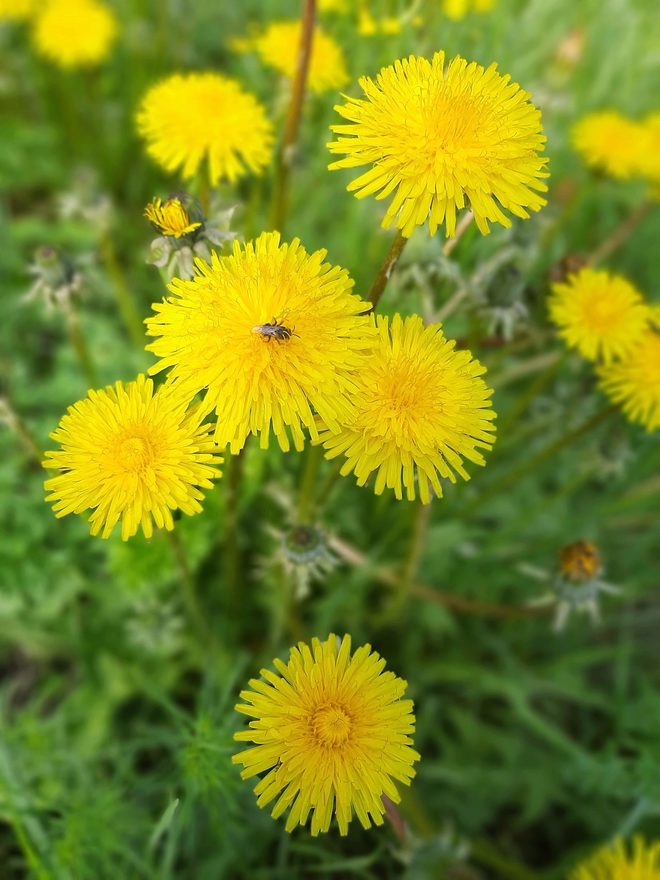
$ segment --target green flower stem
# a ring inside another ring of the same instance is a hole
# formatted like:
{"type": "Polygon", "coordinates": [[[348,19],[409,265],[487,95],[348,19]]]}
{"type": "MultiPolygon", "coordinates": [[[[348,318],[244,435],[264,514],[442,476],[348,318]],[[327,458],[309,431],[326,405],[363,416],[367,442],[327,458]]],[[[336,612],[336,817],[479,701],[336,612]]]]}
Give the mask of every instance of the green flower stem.
{"type": "Polygon", "coordinates": [[[228,609],[237,610],[240,601],[239,584],[240,556],[239,539],[239,498],[245,451],[245,446],[237,455],[227,454],[225,461],[225,473],[224,477],[225,491],[223,561],[224,588],[227,596],[228,609]]]}
{"type": "Polygon", "coordinates": [[[389,279],[397,264],[405,246],[408,240],[399,229],[393,240],[385,258],[378,271],[367,297],[367,300],[372,303],[373,311],[375,311],[389,279]]]}
{"type": "Polygon", "coordinates": [[[471,224],[474,218],[474,213],[470,208],[461,218],[457,224],[454,236],[448,239],[445,243],[442,250],[444,257],[449,257],[471,224]]]}
{"type": "Polygon", "coordinates": [[[320,466],[323,456],[323,448],[320,444],[315,446],[308,446],[305,455],[305,462],[300,485],[297,518],[298,524],[308,524],[312,521],[315,504],[315,490],[320,466]]]}
{"type": "Polygon", "coordinates": [[[294,158],[298,132],[308,76],[312,48],[316,10],[316,0],[303,0],[301,34],[296,71],[292,85],[291,97],[287,114],[282,142],[276,164],[271,215],[271,227],[280,232],[284,231],[291,166],[294,158]]]}
{"type": "Polygon", "coordinates": [[[624,243],[652,208],[653,204],[650,199],[640,203],[612,232],[587,258],[587,265],[594,266],[606,259],[624,243]]]}
{"type": "Polygon", "coordinates": [[[96,370],[88,349],[81,327],[78,315],[73,306],[70,304],[67,311],[67,324],[70,341],[78,360],[82,373],[89,388],[96,388],[98,385],[98,378],[96,370]]]}
{"type": "Polygon", "coordinates": [[[470,515],[487,501],[509,489],[530,472],[541,466],[551,459],[558,453],[569,446],[603,422],[619,409],[611,404],[583,422],[575,428],[567,432],[549,444],[529,459],[494,482],[469,505],[460,514],[464,519],[470,515]]]}
{"type": "Polygon", "coordinates": [[[197,594],[195,581],[190,568],[185,548],[177,532],[165,530],[164,534],[171,548],[174,559],[178,568],[182,597],[191,623],[205,647],[213,647],[216,643],[215,635],[209,625],[197,594]]]}
{"type": "Polygon", "coordinates": [[[43,453],[39,446],[34,439],[26,425],[11,404],[7,398],[0,398],[0,424],[4,422],[19,440],[30,459],[40,467],[43,460],[43,453]]]}
{"type": "Polygon", "coordinates": [[[131,339],[138,348],[142,350],[146,343],[144,326],[136,307],[119,260],[117,256],[111,236],[105,231],[100,240],[100,252],[109,276],[112,282],[114,291],[121,316],[127,331],[131,339]]]}

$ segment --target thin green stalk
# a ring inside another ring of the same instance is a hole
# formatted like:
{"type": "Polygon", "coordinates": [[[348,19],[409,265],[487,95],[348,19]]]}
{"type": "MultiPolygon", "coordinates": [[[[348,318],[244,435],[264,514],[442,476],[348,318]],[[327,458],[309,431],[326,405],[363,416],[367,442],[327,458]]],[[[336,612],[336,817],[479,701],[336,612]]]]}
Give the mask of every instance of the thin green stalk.
{"type": "Polygon", "coordinates": [[[209,625],[197,594],[195,582],[189,565],[185,548],[177,532],[165,530],[165,536],[170,545],[178,570],[182,596],[191,623],[205,646],[212,646],[215,642],[215,636],[209,625]]]}
{"type": "Polygon", "coordinates": [[[288,109],[283,138],[276,165],[271,216],[271,227],[283,233],[285,223],[291,166],[295,155],[295,149],[307,82],[312,49],[316,11],[316,0],[303,0],[301,33],[296,72],[292,83],[291,98],[288,109]]]}
{"type": "Polygon", "coordinates": [[[96,388],[98,385],[98,378],[95,366],[89,352],[81,327],[78,315],[72,304],[67,311],[67,324],[70,341],[76,355],[85,380],[90,388],[96,388]]]}
{"type": "Polygon", "coordinates": [[[323,456],[323,449],[321,445],[307,447],[304,468],[300,485],[297,518],[299,524],[307,524],[311,522],[315,505],[315,490],[320,466],[323,456]]]}
{"type": "Polygon", "coordinates": [[[474,218],[474,213],[470,208],[461,218],[457,224],[454,236],[448,239],[443,246],[443,256],[449,257],[462,238],[464,234],[470,226],[474,218]]]}
{"type": "Polygon", "coordinates": [[[612,415],[618,408],[614,406],[608,406],[549,444],[529,459],[494,482],[460,513],[461,517],[467,517],[482,505],[486,501],[509,489],[528,473],[543,465],[561,451],[571,445],[577,440],[588,433],[612,415]]]}
{"type": "Polygon", "coordinates": [[[626,216],[612,232],[587,258],[587,265],[592,266],[597,264],[603,261],[618,249],[628,238],[634,231],[651,209],[653,204],[650,199],[640,203],[627,217],[626,216]]]}
{"type": "Polygon", "coordinates": [[[423,504],[418,498],[414,503],[409,543],[402,573],[395,586],[395,592],[389,610],[384,617],[388,620],[394,620],[401,612],[409,600],[413,586],[417,578],[419,567],[423,557],[427,534],[431,516],[431,504],[423,504]]]}
{"type": "Polygon", "coordinates": [[[372,303],[374,312],[375,311],[390,277],[399,259],[408,240],[399,229],[393,240],[385,258],[378,271],[370,290],[367,299],[372,303]]]}
{"type": "Polygon", "coordinates": [[[228,607],[235,610],[238,606],[240,597],[239,589],[240,554],[239,541],[239,497],[245,451],[245,447],[236,455],[229,454],[225,461],[225,474],[224,478],[225,488],[223,559],[224,589],[227,596],[228,607]]]}
{"type": "Polygon", "coordinates": [[[145,343],[145,329],[136,307],[119,260],[117,256],[111,236],[105,231],[101,237],[99,245],[103,260],[112,283],[120,313],[128,334],[138,348],[144,349],[145,343]]]}
{"type": "Polygon", "coordinates": [[[26,425],[10,403],[6,398],[0,398],[0,423],[4,422],[16,436],[31,459],[40,467],[43,460],[43,453],[39,446],[34,439],[26,425]]]}

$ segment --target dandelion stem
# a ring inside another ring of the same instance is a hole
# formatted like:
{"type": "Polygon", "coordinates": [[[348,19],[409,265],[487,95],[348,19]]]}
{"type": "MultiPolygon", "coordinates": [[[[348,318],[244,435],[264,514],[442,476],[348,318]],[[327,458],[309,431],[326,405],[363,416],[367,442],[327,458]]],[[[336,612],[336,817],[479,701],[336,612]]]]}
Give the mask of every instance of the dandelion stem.
{"type": "Polygon", "coordinates": [[[323,448],[319,445],[309,447],[306,451],[305,463],[300,486],[297,518],[299,524],[307,524],[311,522],[315,505],[314,492],[316,485],[321,461],[323,457],[323,448]]]}
{"type": "Polygon", "coordinates": [[[70,340],[76,355],[86,382],[90,388],[96,388],[98,384],[98,376],[83,335],[78,315],[73,306],[70,304],[67,312],[67,323],[70,340]]]}
{"type": "Polygon", "coordinates": [[[26,425],[11,404],[7,398],[0,397],[0,423],[4,422],[20,441],[23,447],[32,460],[40,467],[43,459],[43,453],[34,439],[26,425]]]}
{"type": "Polygon", "coordinates": [[[128,334],[138,348],[143,349],[145,344],[145,330],[137,310],[123,271],[119,261],[111,238],[108,233],[104,233],[100,240],[100,251],[108,273],[111,279],[120,313],[128,334]]]}
{"type": "Polygon", "coordinates": [[[383,618],[388,621],[394,621],[402,611],[410,596],[423,556],[426,539],[431,512],[431,504],[423,504],[418,498],[413,505],[413,513],[409,546],[401,577],[397,581],[395,587],[396,591],[389,609],[383,618]]]}
{"type": "Polygon", "coordinates": [[[372,285],[367,298],[372,303],[374,312],[375,311],[389,279],[399,259],[408,240],[399,229],[393,241],[372,285]]]}
{"type": "Polygon", "coordinates": [[[474,218],[473,211],[470,209],[463,215],[457,225],[454,236],[446,241],[443,247],[443,256],[449,257],[457,245],[464,234],[470,226],[474,218]]]}
{"type": "Polygon", "coordinates": [[[601,410],[574,428],[547,445],[536,454],[516,468],[494,482],[469,505],[462,512],[462,517],[467,517],[486,501],[509,489],[528,473],[543,465],[561,451],[589,432],[611,416],[614,412],[618,411],[618,407],[610,405],[601,410]]]}
{"type": "Polygon", "coordinates": [[[224,574],[225,586],[229,607],[235,609],[239,603],[239,591],[238,578],[240,562],[240,556],[238,526],[239,518],[238,513],[239,495],[245,451],[245,447],[238,454],[234,455],[229,454],[226,459],[225,474],[224,482],[226,486],[225,495],[224,536],[224,574]]]}
{"type": "Polygon", "coordinates": [[[216,638],[208,624],[197,594],[195,583],[189,564],[185,548],[177,532],[166,530],[165,535],[170,546],[179,572],[182,595],[190,621],[205,645],[210,646],[214,644],[216,638]]]}
{"type": "Polygon", "coordinates": [[[316,0],[303,0],[301,15],[302,19],[301,33],[296,70],[292,85],[291,97],[286,118],[281,148],[279,152],[276,165],[271,218],[272,229],[283,232],[286,214],[291,166],[293,162],[302,109],[306,88],[312,48],[316,10],[316,0]]]}
{"type": "Polygon", "coordinates": [[[602,262],[620,247],[632,233],[638,225],[651,210],[652,204],[651,200],[646,200],[638,205],[628,216],[623,219],[620,223],[602,243],[587,256],[587,265],[592,266],[602,262]]]}

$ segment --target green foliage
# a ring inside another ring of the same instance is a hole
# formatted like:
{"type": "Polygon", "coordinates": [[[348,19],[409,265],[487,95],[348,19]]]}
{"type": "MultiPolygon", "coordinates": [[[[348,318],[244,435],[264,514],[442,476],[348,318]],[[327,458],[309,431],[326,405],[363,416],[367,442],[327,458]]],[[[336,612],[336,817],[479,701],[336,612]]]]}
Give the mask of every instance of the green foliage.
{"type": "MultiPolygon", "coordinates": [[[[237,590],[226,577],[227,481],[208,496],[203,514],[176,524],[206,625],[193,617],[177,547],[157,533],[151,542],[91,539],[81,518],[55,519],[43,499],[43,474],[25,435],[0,428],[0,878],[54,880],[354,877],[359,878],[560,880],[583,855],[616,834],[660,837],[660,702],[658,687],[658,511],[660,456],[659,440],[613,414],[563,448],[558,441],[606,406],[589,366],[563,352],[545,317],[548,270],[565,255],[592,252],[643,198],[641,185],[597,179],[570,149],[568,128],[581,113],[610,105],[636,117],[655,108],[660,78],[652,59],[655,4],[647,0],[501,0],[493,14],[447,23],[432,0],[418,4],[434,24],[371,39],[358,35],[350,18],[328,17],[326,27],[344,46],[353,80],[405,54],[442,48],[511,73],[543,108],[552,175],[549,205],[538,216],[482,238],[470,229],[448,261],[440,240],[417,230],[383,299],[383,310],[437,316],[463,290],[444,320],[448,335],[460,338],[488,366],[500,436],[486,467],[432,505],[409,593],[404,588],[420,509],[333,478],[334,464],[322,462],[316,497],[329,487],[319,516],[336,562],[296,598],[297,574],[282,564],[280,534],[294,523],[305,458],[247,446],[238,503],[237,590]],[[356,645],[369,641],[408,682],[417,713],[418,774],[400,807],[409,830],[402,841],[391,827],[312,839],[305,829],[289,835],[255,804],[251,789],[231,763],[233,733],[244,721],[231,709],[242,686],[297,640],[349,630],[356,645]],[[602,601],[600,625],[573,615],[560,633],[551,630],[551,615],[531,612],[528,603],[547,592],[560,547],[582,537],[601,546],[608,580],[622,590],[602,601]],[[582,59],[570,70],[557,62],[557,45],[578,28],[585,36],[582,59]]],[[[76,311],[101,384],[131,378],[152,360],[133,347],[117,306],[117,284],[127,285],[141,319],[166,292],[156,269],[146,265],[151,232],[141,215],[147,200],[181,186],[151,165],[133,131],[134,107],[147,86],[168,71],[211,68],[232,73],[265,101],[281,130],[285,87],[251,55],[237,56],[226,47],[254,22],[298,13],[298,2],[180,3],[116,0],[123,36],[109,64],[85,74],[64,74],[34,57],[23,27],[1,24],[0,137],[0,391],[41,450],[66,407],[87,391],[63,313],[24,299],[35,249],[55,245],[81,264],[86,283],[76,311]],[[74,188],[81,167],[94,169],[94,190],[112,200],[107,236],[95,221],[58,214],[58,198],[74,188]]],[[[346,193],[347,173],[328,173],[327,137],[336,97],[327,95],[307,100],[292,182],[287,231],[349,270],[364,295],[388,247],[389,235],[379,229],[383,204],[346,193]]],[[[660,230],[656,207],[608,262],[658,303],[660,267],[653,258],[660,230]]],[[[222,191],[224,205],[238,204],[236,227],[250,235],[267,227],[272,176],[222,191]]]]}

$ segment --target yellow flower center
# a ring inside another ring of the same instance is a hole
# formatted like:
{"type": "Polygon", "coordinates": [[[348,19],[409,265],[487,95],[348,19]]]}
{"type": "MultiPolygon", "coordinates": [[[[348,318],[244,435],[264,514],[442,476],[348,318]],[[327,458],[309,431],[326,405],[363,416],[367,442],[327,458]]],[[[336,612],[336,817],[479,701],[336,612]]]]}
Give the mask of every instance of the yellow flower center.
{"type": "Polygon", "coordinates": [[[125,439],[120,442],[117,454],[117,458],[121,468],[127,471],[141,472],[152,463],[154,458],[153,449],[150,443],[143,438],[133,436],[125,439]]]}
{"type": "Polygon", "coordinates": [[[155,199],[145,208],[145,217],[164,235],[178,238],[193,231],[201,226],[201,222],[192,222],[186,209],[177,197],[163,202],[159,199],[155,199]]]}
{"type": "Polygon", "coordinates": [[[341,706],[334,702],[330,702],[316,709],[311,720],[311,728],[314,736],[321,745],[332,748],[342,745],[349,737],[352,726],[351,718],[341,706]]]}

